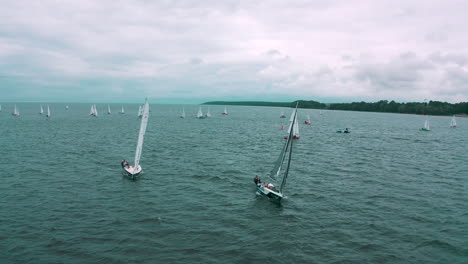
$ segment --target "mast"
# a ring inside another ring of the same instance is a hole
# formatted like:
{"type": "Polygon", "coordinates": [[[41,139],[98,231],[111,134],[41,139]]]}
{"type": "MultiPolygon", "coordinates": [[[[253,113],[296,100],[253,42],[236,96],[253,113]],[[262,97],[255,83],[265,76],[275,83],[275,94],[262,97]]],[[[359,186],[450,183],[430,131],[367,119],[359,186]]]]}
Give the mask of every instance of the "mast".
{"type": "MultiPolygon", "coordinates": [[[[286,169],[284,174],[280,188],[280,192],[282,193],[286,183],[286,181],[289,171],[292,155],[292,150],[293,146],[292,135],[294,133],[289,133],[288,140],[287,144],[289,145],[290,144],[289,150],[288,161],[286,169]]],[[[294,115],[293,124],[291,125],[297,124],[297,112],[298,102],[296,105],[296,109],[294,113],[294,115]]]]}
{"type": "Polygon", "coordinates": [[[147,101],[147,99],[145,99],[145,103],[142,110],[143,114],[141,122],[139,134],[136,151],[135,150],[134,169],[133,167],[134,172],[138,169],[141,155],[142,151],[143,142],[146,129],[148,121],[149,113],[149,105],[147,101]]]}

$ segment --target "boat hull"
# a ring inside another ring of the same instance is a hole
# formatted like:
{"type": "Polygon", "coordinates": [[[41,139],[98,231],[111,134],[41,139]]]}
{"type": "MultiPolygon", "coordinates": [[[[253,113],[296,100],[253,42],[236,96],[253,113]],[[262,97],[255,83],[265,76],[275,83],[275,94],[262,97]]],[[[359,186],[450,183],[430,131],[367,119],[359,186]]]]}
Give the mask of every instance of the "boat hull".
{"type": "Polygon", "coordinates": [[[142,175],[142,169],[139,165],[137,170],[133,170],[133,167],[131,166],[124,166],[122,167],[123,171],[122,172],[123,176],[124,176],[132,180],[136,180],[140,175],[141,173],[142,175]]]}
{"type": "Polygon", "coordinates": [[[281,201],[281,200],[283,197],[282,193],[276,192],[268,188],[260,186],[257,185],[257,189],[260,194],[276,201],[281,201]]]}

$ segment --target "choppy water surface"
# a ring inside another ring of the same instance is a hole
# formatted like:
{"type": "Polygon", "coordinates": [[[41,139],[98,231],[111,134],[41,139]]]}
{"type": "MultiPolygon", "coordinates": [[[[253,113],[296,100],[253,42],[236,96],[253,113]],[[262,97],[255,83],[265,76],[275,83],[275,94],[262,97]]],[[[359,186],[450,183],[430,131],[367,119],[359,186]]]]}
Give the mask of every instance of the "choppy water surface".
{"type": "Polygon", "coordinates": [[[301,139],[296,141],[289,181],[285,191],[287,198],[277,205],[256,194],[252,178],[257,174],[264,175],[268,173],[282,146],[284,132],[279,129],[284,119],[279,119],[280,109],[263,107],[229,107],[230,116],[221,116],[223,106],[211,106],[212,119],[199,120],[194,118],[199,106],[186,105],[187,119],[178,118],[183,106],[169,105],[152,105],[141,163],[145,174],[140,180],[133,182],[121,177],[120,164],[121,159],[133,160],[139,125],[136,105],[125,105],[128,114],[118,115],[119,105],[112,105],[113,115],[104,114],[107,105],[98,105],[100,117],[92,118],[87,115],[90,105],[72,104],[67,112],[63,104],[51,104],[52,118],[48,120],[38,114],[39,104],[18,104],[22,116],[16,118],[11,115],[12,105],[3,104],[0,120],[0,147],[2,159],[0,189],[0,263],[343,263],[466,263],[468,254],[467,229],[468,119],[458,118],[458,129],[449,129],[450,117],[431,117],[431,132],[418,131],[425,121],[423,116],[336,111],[298,110],[302,123],[306,114],[311,114],[312,126],[300,124],[301,139]],[[336,134],[336,129],[350,127],[352,134],[336,134]]]}

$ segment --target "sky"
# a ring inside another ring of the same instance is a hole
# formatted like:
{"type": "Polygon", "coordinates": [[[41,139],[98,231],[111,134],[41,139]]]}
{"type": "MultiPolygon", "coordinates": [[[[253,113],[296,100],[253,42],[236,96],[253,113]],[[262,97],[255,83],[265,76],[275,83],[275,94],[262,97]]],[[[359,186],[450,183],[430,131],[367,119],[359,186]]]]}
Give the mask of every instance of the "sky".
{"type": "Polygon", "coordinates": [[[468,100],[468,1],[374,0],[273,0],[267,1],[195,0],[100,0],[60,1],[0,0],[0,102],[140,102],[146,96],[156,103],[198,103],[215,100],[252,100],[273,101],[314,100],[322,102],[340,102],[393,100],[401,102],[431,100],[445,101],[454,103],[468,100]]]}

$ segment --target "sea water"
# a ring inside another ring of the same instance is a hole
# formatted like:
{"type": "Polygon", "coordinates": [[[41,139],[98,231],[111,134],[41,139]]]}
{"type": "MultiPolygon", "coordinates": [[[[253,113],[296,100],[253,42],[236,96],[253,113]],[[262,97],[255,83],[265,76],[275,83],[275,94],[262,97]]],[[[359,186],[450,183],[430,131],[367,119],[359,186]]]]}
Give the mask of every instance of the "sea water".
{"type": "Polygon", "coordinates": [[[13,104],[2,104],[0,119],[1,180],[0,185],[0,263],[467,263],[468,249],[467,233],[468,211],[468,119],[457,118],[458,128],[449,128],[451,117],[430,117],[431,132],[420,132],[426,117],[413,115],[336,111],[324,111],[299,109],[300,139],[294,142],[291,167],[281,204],[276,204],[257,194],[253,179],[255,175],[267,176],[283,145],[289,118],[280,119],[281,108],[228,106],[229,116],[221,115],[224,106],[210,106],[211,118],[196,119],[197,105],[152,105],[141,161],[144,173],[138,181],[131,181],[121,176],[121,159],[133,162],[140,121],[137,116],[138,105],[124,105],[126,114],[117,114],[122,105],[111,104],[112,114],[107,116],[107,104],[97,104],[99,117],[89,117],[90,104],[70,104],[69,110],[65,110],[65,104],[51,104],[51,119],[39,114],[39,104],[17,104],[22,116],[12,117],[13,104]],[[338,134],[336,130],[350,128],[351,134],[338,134]],[[302,125],[308,113],[313,125],[302,125]],[[183,106],[187,114],[185,119],[179,118],[183,106]]]}

